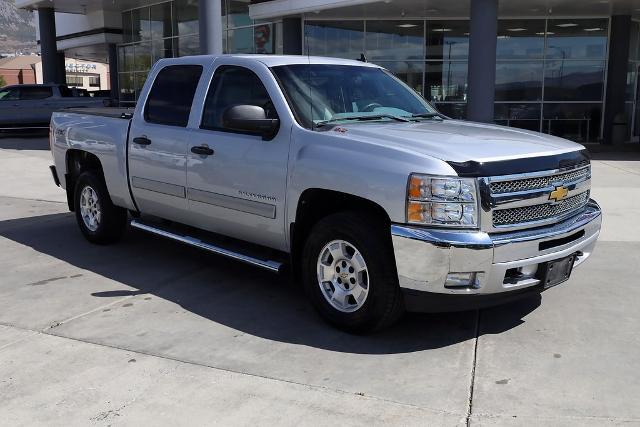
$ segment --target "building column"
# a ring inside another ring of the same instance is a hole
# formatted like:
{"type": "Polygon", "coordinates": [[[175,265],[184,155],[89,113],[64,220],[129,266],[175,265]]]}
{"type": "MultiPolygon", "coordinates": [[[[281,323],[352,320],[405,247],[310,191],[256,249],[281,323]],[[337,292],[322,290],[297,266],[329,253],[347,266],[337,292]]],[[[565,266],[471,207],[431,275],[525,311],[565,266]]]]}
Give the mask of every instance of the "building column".
{"type": "Polygon", "coordinates": [[[480,122],[494,122],[494,114],[497,32],[497,20],[498,0],[471,0],[469,49],[467,119],[480,122]]]}
{"type": "MultiPolygon", "coordinates": [[[[606,95],[606,99],[604,109],[604,119],[603,138],[605,144],[612,144],[617,142],[621,142],[619,132],[614,137],[614,123],[617,123],[616,116],[624,115],[625,109],[625,98],[627,71],[629,58],[629,49],[631,34],[631,17],[628,15],[614,15],[611,19],[606,95]]],[[[626,120],[628,125],[631,119],[629,116],[626,120]]]]}
{"type": "Polygon", "coordinates": [[[55,14],[53,8],[38,8],[38,15],[41,53],[42,61],[43,83],[55,83],[58,77],[58,64],[56,39],[55,14]]]}
{"type": "Polygon", "coordinates": [[[117,46],[114,44],[109,44],[108,47],[109,74],[110,86],[110,95],[111,99],[116,100],[119,98],[119,91],[118,68],[118,61],[117,46]]]}
{"type": "Polygon", "coordinates": [[[222,38],[223,34],[222,17],[222,9],[221,0],[199,0],[199,34],[200,50],[201,54],[213,54],[215,55],[223,53],[222,38]]]}
{"type": "Polygon", "coordinates": [[[282,19],[283,45],[283,54],[290,55],[300,55],[303,53],[302,38],[302,19],[299,17],[285,17],[282,19]]]}

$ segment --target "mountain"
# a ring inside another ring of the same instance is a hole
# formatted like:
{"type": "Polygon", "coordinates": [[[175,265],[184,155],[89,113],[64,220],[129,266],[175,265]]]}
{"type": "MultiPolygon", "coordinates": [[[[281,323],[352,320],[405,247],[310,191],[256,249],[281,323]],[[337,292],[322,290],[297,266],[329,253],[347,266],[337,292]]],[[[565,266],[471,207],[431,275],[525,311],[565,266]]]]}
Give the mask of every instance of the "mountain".
{"type": "Polygon", "coordinates": [[[38,51],[36,40],[36,30],[35,15],[30,12],[16,8],[15,0],[0,0],[0,54],[22,53],[25,54],[38,51]]]}

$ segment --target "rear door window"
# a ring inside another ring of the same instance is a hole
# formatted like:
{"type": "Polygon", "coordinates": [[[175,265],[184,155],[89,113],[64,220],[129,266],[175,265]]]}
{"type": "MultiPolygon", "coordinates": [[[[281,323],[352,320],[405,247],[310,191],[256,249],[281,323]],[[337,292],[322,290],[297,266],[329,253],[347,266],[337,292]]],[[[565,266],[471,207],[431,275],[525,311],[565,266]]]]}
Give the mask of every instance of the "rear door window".
{"type": "Polygon", "coordinates": [[[20,87],[20,100],[30,100],[45,99],[51,97],[53,94],[52,88],[48,86],[33,86],[29,87],[20,87]]]}
{"type": "Polygon", "coordinates": [[[196,89],[203,70],[201,65],[174,65],[163,68],[158,74],[150,91],[144,111],[144,117],[146,122],[175,126],[186,127],[187,125],[196,89]]]}

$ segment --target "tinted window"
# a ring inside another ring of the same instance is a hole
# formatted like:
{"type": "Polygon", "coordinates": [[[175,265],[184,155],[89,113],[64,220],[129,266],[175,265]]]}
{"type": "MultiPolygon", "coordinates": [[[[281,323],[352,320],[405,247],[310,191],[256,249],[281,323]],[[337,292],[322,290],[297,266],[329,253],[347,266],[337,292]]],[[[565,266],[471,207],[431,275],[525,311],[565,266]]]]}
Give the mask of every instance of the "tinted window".
{"type": "Polygon", "coordinates": [[[19,93],[17,88],[7,88],[3,89],[0,89],[0,101],[7,100],[5,101],[11,100],[15,100],[19,99],[19,93]]]}
{"type": "Polygon", "coordinates": [[[157,76],[151,89],[148,97],[144,115],[147,122],[169,125],[186,127],[188,121],[193,99],[202,71],[202,67],[198,65],[177,65],[175,66],[168,66],[162,69],[157,76]]]}
{"type": "Polygon", "coordinates": [[[27,100],[40,99],[44,99],[52,96],[52,88],[43,86],[35,86],[31,87],[24,87],[20,88],[20,99],[27,100]]]}
{"type": "Polygon", "coordinates": [[[277,118],[277,114],[266,90],[260,79],[251,71],[245,68],[232,66],[224,66],[217,69],[205,102],[202,124],[201,128],[214,129],[223,129],[222,118],[224,111],[228,108],[235,105],[252,105],[259,106],[264,108],[268,118],[277,118]]]}

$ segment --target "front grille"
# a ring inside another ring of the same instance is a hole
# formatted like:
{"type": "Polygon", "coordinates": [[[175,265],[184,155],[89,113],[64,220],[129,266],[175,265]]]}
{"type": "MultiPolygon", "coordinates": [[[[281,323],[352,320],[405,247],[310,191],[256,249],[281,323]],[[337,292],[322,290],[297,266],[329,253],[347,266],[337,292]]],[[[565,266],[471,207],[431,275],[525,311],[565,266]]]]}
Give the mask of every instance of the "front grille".
{"type": "Polygon", "coordinates": [[[493,222],[494,227],[514,225],[544,220],[561,216],[572,211],[578,210],[586,205],[589,199],[589,193],[588,191],[564,200],[556,204],[549,203],[537,205],[498,210],[494,210],[492,214],[493,222]]]}
{"type": "Polygon", "coordinates": [[[567,172],[563,172],[553,175],[530,178],[511,180],[507,181],[491,182],[490,185],[490,191],[494,194],[501,194],[540,189],[549,187],[556,183],[567,183],[578,180],[590,174],[590,167],[579,169],[575,169],[567,172]]]}

